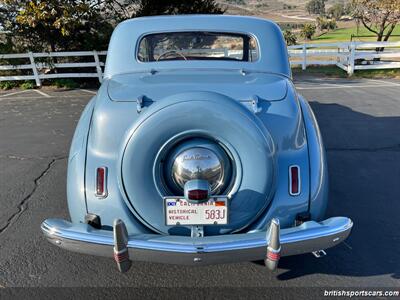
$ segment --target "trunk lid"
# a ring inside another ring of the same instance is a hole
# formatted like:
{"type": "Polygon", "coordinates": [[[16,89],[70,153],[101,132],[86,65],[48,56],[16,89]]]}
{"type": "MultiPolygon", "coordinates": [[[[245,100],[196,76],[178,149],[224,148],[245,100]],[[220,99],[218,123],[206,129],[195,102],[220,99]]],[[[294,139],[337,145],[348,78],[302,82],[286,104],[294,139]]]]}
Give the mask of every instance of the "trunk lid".
{"type": "Polygon", "coordinates": [[[248,73],[244,74],[237,70],[220,71],[204,70],[172,70],[153,73],[136,73],[124,74],[113,76],[108,85],[108,92],[109,96],[113,101],[122,102],[126,102],[137,101],[138,97],[144,95],[154,101],[161,99],[173,94],[195,91],[201,91],[216,92],[241,101],[250,100],[255,94],[263,100],[272,101],[277,101],[285,98],[288,88],[288,79],[282,76],[266,73],[248,73]]]}

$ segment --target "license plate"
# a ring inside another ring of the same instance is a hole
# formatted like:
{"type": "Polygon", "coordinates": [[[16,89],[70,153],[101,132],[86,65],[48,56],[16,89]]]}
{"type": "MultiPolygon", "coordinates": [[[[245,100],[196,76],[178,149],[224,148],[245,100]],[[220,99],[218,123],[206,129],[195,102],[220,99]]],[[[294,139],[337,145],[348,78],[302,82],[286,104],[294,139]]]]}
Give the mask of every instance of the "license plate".
{"type": "Polygon", "coordinates": [[[176,225],[223,225],[228,223],[228,201],[226,197],[213,197],[206,202],[197,204],[189,203],[185,198],[177,198],[167,197],[165,200],[165,212],[166,224],[171,226],[176,225]]]}

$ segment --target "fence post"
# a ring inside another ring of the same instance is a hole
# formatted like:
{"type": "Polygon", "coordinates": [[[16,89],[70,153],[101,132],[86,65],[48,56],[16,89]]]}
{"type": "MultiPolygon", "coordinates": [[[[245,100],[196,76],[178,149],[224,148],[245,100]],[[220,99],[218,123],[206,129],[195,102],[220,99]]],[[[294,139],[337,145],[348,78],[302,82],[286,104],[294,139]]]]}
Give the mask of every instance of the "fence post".
{"type": "Polygon", "coordinates": [[[302,70],[306,70],[307,62],[307,47],[305,42],[303,45],[303,57],[302,66],[302,70]]]}
{"type": "Polygon", "coordinates": [[[96,69],[98,77],[100,83],[102,83],[103,76],[102,71],[100,64],[99,56],[96,50],[93,50],[93,54],[96,65],[96,69]]]}
{"type": "Polygon", "coordinates": [[[355,54],[356,46],[354,42],[351,42],[350,45],[350,51],[348,61],[347,72],[349,76],[352,76],[354,74],[355,68],[355,54]]]}
{"type": "Polygon", "coordinates": [[[29,57],[31,65],[31,66],[35,80],[37,86],[40,87],[41,85],[41,83],[38,72],[34,59],[33,53],[32,52],[28,52],[29,57]]]}

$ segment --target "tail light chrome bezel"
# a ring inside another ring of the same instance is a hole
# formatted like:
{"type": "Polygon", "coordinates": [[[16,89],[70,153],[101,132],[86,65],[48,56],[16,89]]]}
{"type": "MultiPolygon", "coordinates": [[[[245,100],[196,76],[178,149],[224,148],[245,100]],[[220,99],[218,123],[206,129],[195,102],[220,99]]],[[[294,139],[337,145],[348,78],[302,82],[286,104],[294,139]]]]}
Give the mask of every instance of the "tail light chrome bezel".
{"type": "Polygon", "coordinates": [[[108,196],[107,181],[108,171],[107,167],[103,166],[102,167],[98,167],[96,170],[95,187],[95,196],[99,198],[105,198],[108,196]]]}
{"type": "Polygon", "coordinates": [[[297,165],[291,165],[289,168],[289,194],[292,196],[298,196],[301,192],[301,176],[300,167],[297,165]],[[297,178],[297,180],[297,192],[294,188],[294,185],[296,181],[297,178]],[[296,175],[298,177],[293,177],[293,171],[294,171],[297,170],[296,175]]]}

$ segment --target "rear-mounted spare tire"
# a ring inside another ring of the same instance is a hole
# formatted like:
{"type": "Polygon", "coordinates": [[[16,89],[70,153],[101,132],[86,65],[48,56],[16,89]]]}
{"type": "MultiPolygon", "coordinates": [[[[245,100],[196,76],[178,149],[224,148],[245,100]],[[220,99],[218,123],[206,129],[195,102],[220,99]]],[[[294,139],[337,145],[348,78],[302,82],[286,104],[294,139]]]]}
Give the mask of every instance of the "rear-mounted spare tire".
{"type": "Polygon", "coordinates": [[[231,195],[229,202],[229,225],[205,226],[205,234],[212,235],[238,231],[250,224],[265,210],[271,200],[274,188],[274,146],[270,135],[265,127],[252,112],[236,101],[220,94],[205,92],[195,92],[174,95],[158,101],[145,111],[138,122],[136,122],[128,132],[123,142],[124,146],[120,155],[120,169],[119,180],[126,203],[135,216],[151,229],[161,233],[190,235],[190,227],[180,226],[169,227],[165,225],[163,197],[180,191],[171,187],[172,178],[166,178],[170,156],[185,151],[185,147],[203,148],[221,158],[228,167],[229,173],[223,189],[217,192],[231,195]]]}

